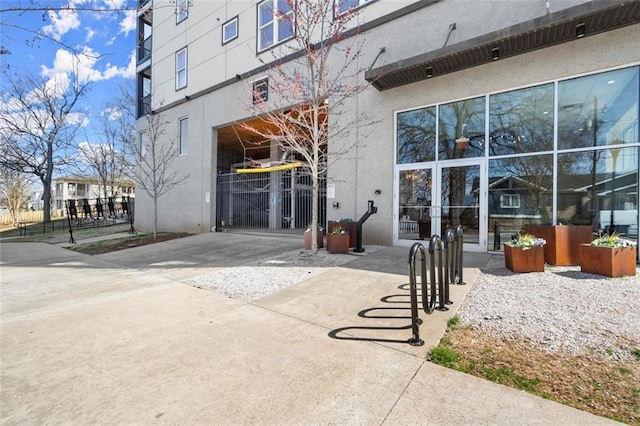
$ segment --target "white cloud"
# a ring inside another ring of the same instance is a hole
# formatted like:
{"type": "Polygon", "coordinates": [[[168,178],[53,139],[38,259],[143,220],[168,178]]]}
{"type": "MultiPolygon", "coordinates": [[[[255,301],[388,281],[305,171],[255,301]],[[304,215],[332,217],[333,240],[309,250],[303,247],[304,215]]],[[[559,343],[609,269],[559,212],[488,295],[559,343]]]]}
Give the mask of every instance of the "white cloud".
{"type": "Polygon", "coordinates": [[[87,43],[91,41],[94,37],[96,33],[96,31],[89,27],[87,27],[86,30],[86,34],[84,42],[87,43]]]}
{"type": "Polygon", "coordinates": [[[120,110],[114,107],[107,107],[102,111],[101,115],[104,116],[106,115],[108,117],[109,121],[113,121],[117,120],[121,118],[123,114],[120,110]]]}
{"type": "Polygon", "coordinates": [[[137,25],[137,10],[130,10],[125,13],[125,17],[120,23],[120,29],[119,33],[125,34],[125,37],[131,32],[135,30],[137,25]]]}
{"type": "Polygon", "coordinates": [[[106,43],[105,41],[105,46],[109,46],[113,45],[116,40],[116,37],[115,36],[113,37],[109,40],[106,43]]]}
{"type": "Polygon", "coordinates": [[[48,16],[52,23],[43,27],[43,32],[48,35],[52,36],[54,39],[59,41],[63,35],[72,30],[80,27],[80,20],[76,11],[63,9],[57,12],[52,10],[48,11],[48,16]]]}
{"type": "Polygon", "coordinates": [[[124,69],[121,75],[121,77],[126,78],[135,78],[136,76],[137,67],[136,56],[136,50],[134,49],[131,53],[129,57],[129,63],[126,69],[124,69]]]}
{"type": "Polygon", "coordinates": [[[108,62],[102,72],[97,68],[101,55],[86,45],[80,53],[74,54],[64,49],[59,49],[56,54],[53,64],[51,68],[41,64],[41,74],[55,82],[51,84],[59,84],[58,80],[65,76],[67,80],[67,88],[69,83],[71,74],[75,74],[80,82],[93,82],[112,79],[116,77],[133,78],[136,72],[135,49],[131,54],[129,58],[129,62],[126,67],[119,67],[108,62]]]}

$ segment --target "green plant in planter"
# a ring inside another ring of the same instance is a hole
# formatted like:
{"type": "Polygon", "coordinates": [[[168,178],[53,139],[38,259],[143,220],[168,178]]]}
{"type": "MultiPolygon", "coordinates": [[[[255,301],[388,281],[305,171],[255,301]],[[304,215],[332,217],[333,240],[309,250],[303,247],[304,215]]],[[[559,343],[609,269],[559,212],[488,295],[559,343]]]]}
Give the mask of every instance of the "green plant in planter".
{"type": "Polygon", "coordinates": [[[634,241],[624,238],[619,234],[615,232],[609,235],[601,235],[597,238],[591,242],[591,246],[616,248],[621,247],[630,247],[638,245],[634,241]]]}
{"type": "Polygon", "coordinates": [[[347,235],[348,233],[348,231],[347,230],[342,228],[342,226],[337,225],[339,226],[334,227],[331,233],[335,235],[347,235]]]}
{"type": "Polygon", "coordinates": [[[510,241],[505,243],[510,246],[520,248],[523,250],[528,250],[533,248],[545,246],[546,242],[543,238],[539,238],[527,233],[520,233],[518,237],[510,241]]]}

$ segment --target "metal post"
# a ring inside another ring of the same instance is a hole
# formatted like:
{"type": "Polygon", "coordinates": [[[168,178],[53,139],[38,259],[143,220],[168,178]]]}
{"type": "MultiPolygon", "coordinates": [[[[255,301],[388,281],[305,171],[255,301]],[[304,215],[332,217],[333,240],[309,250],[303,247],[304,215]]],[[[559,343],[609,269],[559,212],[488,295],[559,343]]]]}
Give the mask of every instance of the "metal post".
{"type": "Polygon", "coordinates": [[[416,256],[420,254],[422,277],[421,276],[423,289],[426,284],[425,277],[426,279],[426,265],[425,267],[426,257],[424,247],[421,243],[414,243],[410,250],[409,258],[408,262],[409,266],[410,292],[411,302],[412,336],[408,341],[409,344],[413,346],[420,346],[424,345],[424,341],[419,336],[419,325],[417,293],[416,273],[415,264],[416,256]]]}
{"type": "Polygon", "coordinates": [[[364,252],[365,250],[362,244],[362,226],[365,221],[373,214],[377,214],[377,207],[374,206],[374,200],[368,200],[368,209],[366,213],[361,217],[357,223],[356,242],[356,247],[353,252],[364,252]]]}
{"type": "Polygon", "coordinates": [[[454,304],[450,299],[450,290],[449,286],[453,281],[455,275],[453,259],[454,260],[453,252],[457,249],[453,230],[448,229],[445,233],[444,242],[445,260],[444,271],[444,275],[445,290],[444,292],[445,304],[454,304]]]}
{"type": "MultiPolygon", "coordinates": [[[[437,281],[436,274],[436,262],[435,258],[436,244],[440,244],[440,237],[437,235],[433,235],[430,239],[429,249],[430,259],[430,273],[429,286],[427,290],[426,282],[423,282],[422,289],[422,300],[423,310],[427,313],[431,313],[434,311],[436,303],[436,285],[437,281]]],[[[441,267],[442,263],[441,253],[440,251],[439,256],[440,261],[437,263],[441,266],[438,272],[438,278],[442,281],[442,271],[441,267]]]]}
{"type": "Polygon", "coordinates": [[[445,286],[446,284],[443,275],[443,266],[442,251],[443,253],[442,241],[438,235],[433,235],[430,240],[429,250],[431,262],[430,269],[432,296],[432,304],[438,311],[447,311],[448,309],[445,305],[445,286]],[[434,289],[435,287],[436,267],[437,269],[437,283],[438,305],[439,306],[435,307],[435,293],[434,289]],[[436,251],[437,253],[437,262],[436,259],[436,251]]]}
{"type": "MultiPolygon", "coordinates": [[[[133,211],[130,204],[131,200],[130,201],[130,196],[126,196],[126,203],[130,225],[129,234],[137,234],[137,232],[134,227],[134,216],[133,211]]],[[[123,196],[123,200],[124,202],[124,198],[123,196]]]]}
{"type": "Polygon", "coordinates": [[[65,206],[67,214],[67,219],[69,226],[69,230],[70,236],[69,243],[73,244],[77,243],[76,242],[73,236],[73,228],[71,222],[71,217],[69,205],[69,200],[65,200],[65,206]]]}
{"type": "Polygon", "coordinates": [[[456,284],[461,285],[467,284],[463,280],[463,233],[462,226],[458,225],[454,231],[454,235],[456,244],[455,275],[455,280],[456,284]]]}

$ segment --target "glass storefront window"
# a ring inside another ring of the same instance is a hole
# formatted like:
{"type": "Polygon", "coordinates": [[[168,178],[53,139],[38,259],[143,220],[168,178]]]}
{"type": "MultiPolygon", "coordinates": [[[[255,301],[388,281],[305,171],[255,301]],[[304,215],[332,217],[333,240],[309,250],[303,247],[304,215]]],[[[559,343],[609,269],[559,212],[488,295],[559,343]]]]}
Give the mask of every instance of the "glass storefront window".
{"type": "Polygon", "coordinates": [[[551,224],[552,220],[553,166],[553,155],[535,155],[489,161],[488,205],[489,219],[489,244],[496,250],[502,250],[502,243],[510,240],[511,236],[523,230],[525,225],[532,224],[551,224]]]}
{"type": "Polygon", "coordinates": [[[553,83],[544,85],[490,95],[489,128],[489,151],[492,156],[546,151],[553,150],[553,110],[554,94],[553,83]]]}
{"type": "Polygon", "coordinates": [[[595,232],[605,232],[613,230],[637,240],[638,236],[638,148],[614,148],[572,153],[558,154],[558,168],[557,215],[559,224],[569,224],[592,225],[595,232]]]}
{"type": "Polygon", "coordinates": [[[436,131],[436,107],[429,107],[410,111],[402,112],[397,114],[397,163],[402,164],[431,161],[435,161],[436,131]]]}
{"type": "Polygon", "coordinates": [[[640,95],[638,72],[638,66],[560,82],[558,86],[558,149],[564,149],[601,146],[619,143],[634,143],[638,141],[638,99],[640,95]]]}
{"type": "Polygon", "coordinates": [[[439,106],[439,153],[438,158],[442,160],[447,159],[478,157],[484,156],[485,132],[485,98],[481,97],[447,104],[439,106]]]}

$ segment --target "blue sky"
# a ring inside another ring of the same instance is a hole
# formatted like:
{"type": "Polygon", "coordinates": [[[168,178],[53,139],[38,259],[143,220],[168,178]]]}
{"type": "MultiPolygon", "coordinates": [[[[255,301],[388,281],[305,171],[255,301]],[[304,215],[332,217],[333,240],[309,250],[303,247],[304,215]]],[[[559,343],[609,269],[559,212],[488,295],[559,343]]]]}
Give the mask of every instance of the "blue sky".
{"type": "Polygon", "coordinates": [[[47,79],[59,78],[77,68],[81,80],[92,82],[90,92],[79,107],[79,111],[85,116],[85,127],[90,136],[97,125],[97,119],[104,111],[105,105],[117,91],[117,87],[124,83],[135,86],[136,10],[122,10],[137,5],[134,0],[72,0],[68,1],[28,0],[0,0],[0,10],[17,8],[21,11],[0,13],[1,33],[1,45],[11,53],[0,55],[0,65],[14,73],[27,73],[47,79]],[[84,8],[104,9],[104,12],[76,10],[84,8]],[[28,11],[30,9],[48,7],[53,9],[28,11]],[[66,6],[71,10],[63,10],[66,6]]]}

